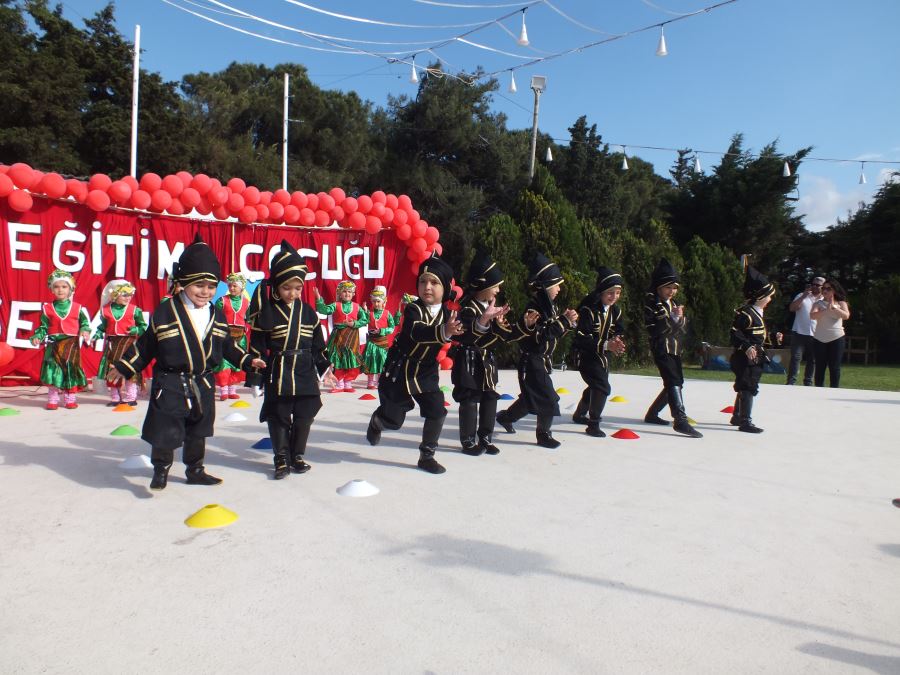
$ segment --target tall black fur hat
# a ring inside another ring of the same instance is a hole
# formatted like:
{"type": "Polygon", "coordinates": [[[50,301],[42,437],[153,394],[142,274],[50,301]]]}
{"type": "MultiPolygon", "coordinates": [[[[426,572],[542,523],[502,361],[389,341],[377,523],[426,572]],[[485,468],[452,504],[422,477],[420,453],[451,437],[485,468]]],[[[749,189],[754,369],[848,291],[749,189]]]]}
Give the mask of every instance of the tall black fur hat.
{"type": "Polygon", "coordinates": [[[650,291],[657,291],[660,287],[679,282],[679,274],[667,259],[661,258],[651,276],[650,291]]]}
{"type": "Polygon", "coordinates": [[[221,277],[221,270],[220,263],[210,247],[205,243],[197,233],[192,243],[186,247],[178,260],[173,266],[171,278],[183,287],[202,281],[218,283],[221,277]]]}
{"type": "Polygon", "coordinates": [[[743,293],[745,298],[752,302],[756,301],[774,294],[775,290],[775,286],[768,278],[753,267],[748,265],[745,275],[745,280],[743,288],[743,293]]]}
{"type": "Polygon", "coordinates": [[[611,288],[617,287],[622,287],[624,283],[622,276],[608,267],[600,266],[597,272],[597,280],[595,288],[596,292],[601,293],[611,288]]]}
{"type": "Polygon", "coordinates": [[[300,255],[293,246],[285,240],[281,241],[281,249],[272,261],[270,267],[269,284],[276,289],[281,285],[292,279],[298,279],[303,283],[309,270],[305,258],[300,255]]]}
{"type": "Polygon", "coordinates": [[[433,255],[421,263],[418,272],[417,279],[426,274],[436,277],[444,289],[443,301],[450,301],[455,299],[455,294],[452,289],[453,285],[454,274],[452,268],[437,255],[433,255]]]}
{"type": "Polygon", "coordinates": [[[485,252],[478,252],[473,260],[469,269],[466,288],[470,292],[475,293],[496,287],[504,282],[503,273],[495,262],[485,252]]]}
{"type": "Polygon", "coordinates": [[[529,267],[529,278],[528,282],[532,287],[537,288],[547,289],[560,284],[564,281],[561,271],[557,264],[553,262],[544,254],[539,252],[533,259],[529,267]]]}

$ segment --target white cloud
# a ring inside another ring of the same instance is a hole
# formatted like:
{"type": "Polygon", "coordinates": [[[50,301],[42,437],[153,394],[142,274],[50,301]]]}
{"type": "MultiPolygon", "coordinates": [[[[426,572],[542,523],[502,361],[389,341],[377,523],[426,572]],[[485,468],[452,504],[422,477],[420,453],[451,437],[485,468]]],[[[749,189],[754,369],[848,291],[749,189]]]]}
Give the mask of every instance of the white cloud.
{"type": "Polygon", "coordinates": [[[879,186],[888,183],[896,183],[900,182],[900,168],[895,166],[889,168],[885,167],[880,169],[877,180],[879,186]]]}
{"type": "Polygon", "coordinates": [[[803,220],[806,228],[812,231],[821,231],[832,225],[836,224],[838,218],[846,218],[848,213],[858,210],[860,202],[866,201],[870,196],[870,191],[862,186],[843,192],[839,190],[835,182],[828,178],[803,173],[800,188],[801,196],[797,204],[797,213],[803,216],[803,220]]]}

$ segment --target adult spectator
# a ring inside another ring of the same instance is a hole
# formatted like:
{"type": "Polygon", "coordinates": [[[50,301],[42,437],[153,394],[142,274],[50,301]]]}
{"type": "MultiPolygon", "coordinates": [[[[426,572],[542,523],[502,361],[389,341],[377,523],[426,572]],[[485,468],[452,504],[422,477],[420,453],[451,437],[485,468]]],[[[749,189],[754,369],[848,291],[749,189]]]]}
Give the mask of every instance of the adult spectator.
{"type": "Polygon", "coordinates": [[[817,276],[807,286],[804,291],[796,295],[790,305],[788,310],[795,314],[791,336],[791,356],[786,385],[791,385],[795,384],[801,361],[805,356],[806,362],[804,372],[803,385],[810,386],[813,382],[813,374],[815,370],[815,359],[812,343],[816,322],[810,318],[810,312],[814,303],[822,297],[822,286],[825,281],[823,277],[817,276]]]}
{"type": "Polygon", "coordinates": [[[829,370],[831,388],[839,387],[841,364],[844,352],[845,334],[842,322],[851,318],[845,291],[836,280],[829,279],[822,285],[822,298],[816,301],[810,313],[810,318],[816,322],[813,338],[813,347],[815,355],[815,386],[820,387],[824,386],[825,368],[829,370]]]}

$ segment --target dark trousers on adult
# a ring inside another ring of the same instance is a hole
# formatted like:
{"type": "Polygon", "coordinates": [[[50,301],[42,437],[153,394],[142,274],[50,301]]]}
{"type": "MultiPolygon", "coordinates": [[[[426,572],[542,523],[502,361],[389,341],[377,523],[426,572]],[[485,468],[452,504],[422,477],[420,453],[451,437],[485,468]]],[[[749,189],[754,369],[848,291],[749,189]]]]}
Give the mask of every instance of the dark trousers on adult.
{"type": "Polygon", "coordinates": [[[815,370],[815,351],[813,347],[813,339],[811,335],[803,335],[792,330],[790,348],[791,352],[789,369],[786,383],[789,385],[794,385],[800,368],[801,361],[805,359],[805,367],[804,371],[803,384],[809,387],[813,382],[813,377],[815,370]]]}
{"type": "Polygon", "coordinates": [[[814,339],[813,344],[815,355],[815,387],[824,387],[825,369],[829,369],[830,388],[839,388],[841,365],[846,340],[843,336],[829,342],[821,342],[814,339]]]}

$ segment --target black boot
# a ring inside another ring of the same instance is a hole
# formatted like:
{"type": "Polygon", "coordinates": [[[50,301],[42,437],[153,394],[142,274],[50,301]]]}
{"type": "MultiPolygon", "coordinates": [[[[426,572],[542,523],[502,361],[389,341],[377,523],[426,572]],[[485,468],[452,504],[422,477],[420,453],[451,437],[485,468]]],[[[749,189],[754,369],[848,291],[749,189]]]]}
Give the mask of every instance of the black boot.
{"type": "Polygon", "coordinates": [[[369,443],[374,446],[380,443],[382,432],[384,428],[380,417],[377,410],[372,414],[366,433],[366,437],[369,443]]]}
{"type": "Polygon", "coordinates": [[[168,473],[171,467],[171,463],[166,464],[154,462],[154,471],[149,488],[155,491],[160,491],[166,488],[168,473]]]}
{"type": "Polygon", "coordinates": [[[201,485],[208,486],[217,485],[223,483],[222,479],[216,477],[206,473],[204,467],[202,466],[188,468],[186,472],[187,484],[192,485],[201,485]]]}
{"type": "Polygon", "coordinates": [[[605,433],[598,427],[602,418],[602,414],[607,398],[607,396],[599,390],[589,390],[589,404],[588,408],[589,416],[586,432],[589,435],[595,437],[605,437],[605,433]]]}
{"type": "Polygon", "coordinates": [[[459,432],[462,449],[462,453],[467,455],[474,456],[482,455],[483,451],[476,439],[476,429],[477,403],[472,400],[466,400],[459,403],[459,432]]]}
{"type": "Polygon", "coordinates": [[[673,419],[673,429],[677,432],[695,438],[702,438],[702,434],[694,428],[688,421],[683,402],[682,389],[680,386],[671,386],[667,391],[670,409],[673,419]]]}
{"type": "Polygon", "coordinates": [[[553,416],[549,415],[538,415],[536,432],[537,444],[548,449],[556,449],[562,444],[554,438],[550,430],[552,425],[553,416]]]}
{"type": "Polygon", "coordinates": [[[607,435],[599,428],[599,421],[589,420],[585,434],[595,437],[604,437],[607,435]]]}
{"type": "Polygon", "coordinates": [[[294,418],[290,438],[290,446],[291,466],[296,473],[305,473],[311,469],[311,465],[305,462],[303,458],[307,444],[313,419],[307,418],[294,418]]]}
{"type": "Polygon", "coordinates": [[[496,417],[497,400],[492,398],[487,400],[482,400],[479,411],[479,422],[477,432],[479,440],[479,446],[483,452],[489,455],[495,455],[500,453],[499,449],[492,443],[492,439],[496,417]]]}
{"type": "Polygon", "coordinates": [[[443,473],[447,470],[434,459],[434,455],[437,448],[440,435],[444,421],[444,417],[439,418],[426,418],[423,427],[422,442],[419,447],[420,453],[420,457],[417,464],[418,468],[433,474],[439,474],[443,473]]]}
{"type": "Polygon", "coordinates": [[[218,478],[206,473],[204,468],[203,461],[205,454],[205,438],[187,438],[184,443],[183,452],[183,460],[187,467],[186,472],[187,484],[192,485],[201,485],[208,486],[217,485],[223,482],[222,479],[218,478]]]}
{"type": "Polygon", "coordinates": [[[506,432],[512,434],[516,433],[513,423],[525,416],[528,412],[527,405],[520,396],[510,407],[496,415],[496,421],[503,427],[506,432]]]}
{"type": "Polygon", "coordinates": [[[644,421],[646,423],[668,426],[669,422],[659,417],[659,414],[668,403],[668,392],[664,388],[650,406],[645,416],[644,421]]]}
{"type": "Polygon", "coordinates": [[[583,393],[575,410],[572,419],[573,423],[583,425],[589,425],[590,421],[586,413],[588,412],[591,395],[591,388],[586,388],[583,393]]]}
{"type": "Polygon", "coordinates": [[[288,463],[289,441],[289,430],[279,422],[274,420],[268,420],[268,426],[270,439],[273,447],[274,477],[275,480],[281,480],[290,474],[290,468],[288,463]]]}
{"type": "Polygon", "coordinates": [[[497,414],[496,421],[502,426],[506,433],[512,434],[516,433],[513,423],[508,414],[505,410],[497,414]]]}
{"type": "Polygon", "coordinates": [[[749,433],[759,434],[764,431],[752,423],[751,416],[754,396],[752,392],[743,391],[739,393],[741,414],[740,419],[739,431],[749,433]]]}
{"type": "Polygon", "coordinates": [[[734,407],[733,405],[734,410],[730,419],[730,425],[734,426],[738,426],[741,424],[740,419],[741,418],[740,409],[741,394],[737,393],[735,398],[734,407]]]}

